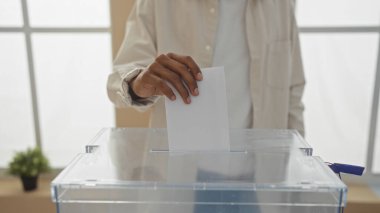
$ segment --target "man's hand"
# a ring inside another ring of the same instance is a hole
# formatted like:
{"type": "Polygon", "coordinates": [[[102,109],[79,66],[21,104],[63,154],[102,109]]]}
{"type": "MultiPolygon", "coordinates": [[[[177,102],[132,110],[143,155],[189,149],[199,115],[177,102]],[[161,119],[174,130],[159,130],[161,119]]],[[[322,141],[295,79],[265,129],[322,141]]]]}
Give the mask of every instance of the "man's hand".
{"type": "Polygon", "coordinates": [[[135,94],[143,98],[150,97],[154,95],[165,95],[171,100],[175,100],[176,97],[172,90],[168,85],[169,82],[178,92],[186,104],[190,104],[191,102],[190,94],[196,97],[199,93],[197,82],[203,79],[202,74],[198,66],[190,56],[184,56],[172,53],[167,54],[162,54],[156,58],[156,60],[146,69],[133,79],[130,86],[135,94]]]}

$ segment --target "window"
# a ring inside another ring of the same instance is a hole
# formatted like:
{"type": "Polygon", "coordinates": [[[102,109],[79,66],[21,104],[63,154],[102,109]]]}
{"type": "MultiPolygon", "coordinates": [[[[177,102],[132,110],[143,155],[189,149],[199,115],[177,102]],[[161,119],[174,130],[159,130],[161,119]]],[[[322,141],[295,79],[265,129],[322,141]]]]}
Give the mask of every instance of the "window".
{"type": "Polygon", "coordinates": [[[25,147],[35,145],[35,141],[33,117],[28,67],[25,43],[25,37],[23,33],[0,33],[0,84],[2,89],[0,91],[0,101],[1,105],[0,116],[0,142],[0,167],[4,167],[11,157],[13,153],[12,150],[24,149],[25,147]]]}
{"type": "Polygon", "coordinates": [[[366,166],[368,174],[380,173],[380,136],[374,137],[376,129],[376,120],[374,116],[377,111],[377,98],[379,94],[377,87],[380,82],[375,80],[380,71],[378,65],[379,58],[380,22],[380,0],[338,0],[334,1],[324,0],[297,0],[297,19],[299,26],[302,53],[307,83],[304,98],[304,102],[306,106],[305,116],[306,139],[314,148],[315,154],[321,156],[324,160],[333,162],[348,163],[366,166]]]}
{"type": "Polygon", "coordinates": [[[48,0],[50,1],[42,0],[27,0],[30,17],[29,18],[31,27],[73,27],[84,28],[97,27],[106,29],[110,27],[109,0],[48,0]]]}
{"type": "Polygon", "coordinates": [[[0,26],[3,27],[21,27],[23,24],[23,18],[22,14],[21,1],[17,0],[4,0],[0,1],[0,26]]]}
{"type": "Polygon", "coordinates": [[[0,102],[2,106],[0,125],[0,167],[6,167],[15,150],[20,150],[36,145],[41,146],[55,168],[62,168],[67,164],[102,127],[113,126],[114,122],[113,106],[108,100],[106,93],[106,79],[112,68],[112,62],[109,7],[109,0],[1,0],[0,5],[0,58],[0,82],[2,89],[0,93],[0,102]]]}
{"type": "Polygon", "coordinates": [[[335,1],[327,0],[297,0],[297,10],[298,22],[299,26],[304,27],[341,27],[348,26],[346,27],[372,26],[379,26],[380,22],[380,1],[376,0],[333,0],[335,1]]]}
{"type": "Polygon", "coordinates": [[[37,99],[39,106],[41,137],[44,149],[47,152],[49,159],[55,159],[53,165],[63,167],[67,162],[67,156],[75,156],[79,150],[83,150],[85,145],[102,127],[113,125],[113,109],[106,95],[106,81],[111,65],[110,35],[102,33],[78,33],[74,34],[68,33],[64,34],[46,33],[36,33],[32,35],[32,40],[37,90],[38,94],[37,99]]]}

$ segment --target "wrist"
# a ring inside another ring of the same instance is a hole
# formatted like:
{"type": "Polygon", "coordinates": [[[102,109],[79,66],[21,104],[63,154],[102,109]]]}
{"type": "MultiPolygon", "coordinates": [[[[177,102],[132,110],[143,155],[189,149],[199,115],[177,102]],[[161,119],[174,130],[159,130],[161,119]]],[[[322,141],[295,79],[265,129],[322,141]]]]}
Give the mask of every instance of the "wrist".
{"type": "Polygon", "coordinates": [[[136,94],[134,87],[135,85],[135,81],[136,77],[132,79],[131,80],[128,84],[128,90],[130,97],[131,95],[132,100],[134,100],[143,99],[143,98],[136,94]]]}

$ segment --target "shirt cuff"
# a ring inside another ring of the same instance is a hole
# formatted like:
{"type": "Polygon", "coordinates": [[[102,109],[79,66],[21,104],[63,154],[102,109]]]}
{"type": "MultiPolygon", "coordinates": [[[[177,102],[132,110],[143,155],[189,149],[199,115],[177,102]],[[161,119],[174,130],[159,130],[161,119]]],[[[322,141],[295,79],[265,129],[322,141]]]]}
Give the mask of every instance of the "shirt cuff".
{"type": "Polygon", "coordinates": [[[121,95],[126,104],[134,107],[139,110],[144,110],[150,107],[155,103],[156,103],[159,97],[160,96],[154,96],[147,98],[143,98],[133,99],[131,95],[129,90],[130,88],[129,84],[135,77],[141,73],[143,69],[136,69],[132,71],[127,73],[123,78],[122,85],[122,90],[123,90],[121,95]]]}

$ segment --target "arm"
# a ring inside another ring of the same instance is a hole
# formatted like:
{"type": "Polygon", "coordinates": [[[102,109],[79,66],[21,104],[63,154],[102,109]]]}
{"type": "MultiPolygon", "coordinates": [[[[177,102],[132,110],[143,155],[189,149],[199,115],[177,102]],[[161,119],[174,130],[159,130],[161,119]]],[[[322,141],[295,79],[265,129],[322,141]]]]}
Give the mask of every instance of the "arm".
{"type": "Polygon", "coordinates": [[[138,0],[133,7],[129,16],[126,27],[126,31],[124,39],[114,62],[113,72],[109,76],[107,85],[108,95],[111,101],[118,107],[133,106],[140,110],[146,109],[156,101],[157,97],[152,97],[135,100],[130,96],[128,83],[138,75],[144,69],[153,62],[157,54],[156,47],[154,16],[154,1],[146,0],[138,0]]]}
{"type": "Polygon", "coordinates": [[[128,20],[124,41],[114,62],[114,72],[109,76],[108,83],[108,94],[110,99],[117,107],[132,106],[140,110],[145,110],[154,104],[160,95],[164,95],[173,100],[177,99],[172,89],[176,89],[185,103],[190,104],[190,94],[195,96],[199,93],[196,81],[202,80],[201,72],[198,66],[190,56],[184,56],[173,53],[163,54],[157,55],[155,25],[154,1],[150,0],[139,0],[135,5],[128,20]],[[170,83],[172,87],[168,87],[170,83]]]}

